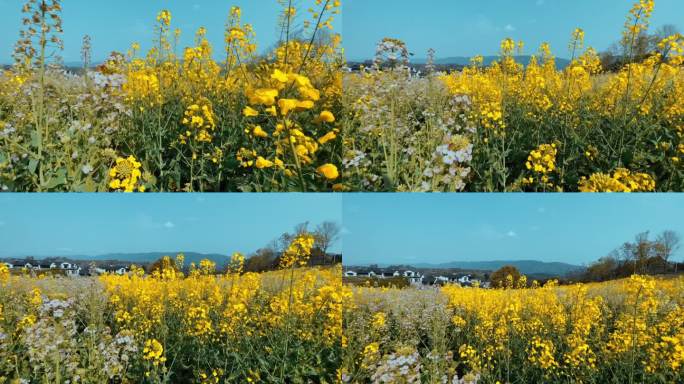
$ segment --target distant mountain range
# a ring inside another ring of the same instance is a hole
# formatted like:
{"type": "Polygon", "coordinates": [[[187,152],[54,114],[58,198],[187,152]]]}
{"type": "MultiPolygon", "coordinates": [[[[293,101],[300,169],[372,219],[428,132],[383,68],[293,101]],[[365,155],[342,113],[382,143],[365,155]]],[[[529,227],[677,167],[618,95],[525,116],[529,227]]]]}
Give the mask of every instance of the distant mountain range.
{"type": "Polygon", "coordinates": [[[84,257],[84,259],[91,260],[114,260],[125,261],[134,263],[149,262],[153,262],[164,256],[169,256],[174,259],[178,253],[183,253],[185,257],[184,261],[186,265],[188,265],[193,262],[197,264],[203,259],[208,259],[220,265],[226,264],[230,258],[230,256],[221,254],[208,254],[193,252],[183,252],[178,251],[174,252],[159,252],[137,253],[114,253],[101,255],[93,257],[84,257]]]}
{"type": "Polygon", "coordinates": [[[564,276],[572,272],[583,270],[585,267],[559,262],[545,262],[533,260],[499,260],[495,261],[458,261],[436,264],[430,264],[426,263],[416,264],[414,266],[420,268],[455,268],[469,270],[488,270],[493,271],[508,265],[516,267],[522,273],[528,275],[539,275],[564,276]]]}
{"type": "MultiPolygon", "coordinates": [[[[133,263],[150,263],[155,261],[164,256],[169,256],[173,258],[179,253],[185,254],[185,264],[188,265],[193,262],[197,264],[203,259],[208,259],[215,262],[220,266],[226,264],[231,257],[227,255],[210,253],[209,254],[193,252],[187,252],[175,251],[173,252],[157,252],[135,253],[113,253],[91,256],[93,255],[66,255],[54,256],[51,258],[56,258],[77,261],[113,261],[133,263]]],[[[39,260],[50,258],[50,257],[41,257],[33,256],[34,259],[39,260]]],[[[23,257],[16,257],[20,259],[32,256],[27,255],[23,257]]],[[[2,257],[5,259],[11,259],[8,257],[2,257]]]]}

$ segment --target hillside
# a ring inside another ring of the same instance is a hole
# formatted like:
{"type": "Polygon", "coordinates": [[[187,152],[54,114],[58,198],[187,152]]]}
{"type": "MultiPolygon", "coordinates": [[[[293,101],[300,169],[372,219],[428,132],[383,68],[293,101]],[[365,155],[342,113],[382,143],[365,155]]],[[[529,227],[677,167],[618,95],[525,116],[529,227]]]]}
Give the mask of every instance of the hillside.
{"type": "Polygon", "coordinates": [[[420,268],[455,268],[467,270],[486,270],[493,271],[507,265],[511,265],[519,269],[523,274],[532,275],[564,276],[569,273],[584,269],[584,267],[560,262],[545,262],[533,260],[499,260],[495,261],[456,261],[447,263],[435,264],[428,264],[426,263],[414,265],[420,268]]]}
{"type": "Polygon", "coordinates": [[[172,251],[174,252],[158,252],[136,253],[115,253],[93,256],[72,256],[71,258],[78,260],[80,259],[91,260],[114,260],[135,263],[147,263],[152,262],[164,256],[169,256],[173,258],[179,253],[183,253],[185,256],[185,264],[188,265],[193,262],[197,264],[203,259],[208,259],[220,266],[226,264],[230,257],[229,255],[215,254],[207,254],[192,252],[172,251]]]}

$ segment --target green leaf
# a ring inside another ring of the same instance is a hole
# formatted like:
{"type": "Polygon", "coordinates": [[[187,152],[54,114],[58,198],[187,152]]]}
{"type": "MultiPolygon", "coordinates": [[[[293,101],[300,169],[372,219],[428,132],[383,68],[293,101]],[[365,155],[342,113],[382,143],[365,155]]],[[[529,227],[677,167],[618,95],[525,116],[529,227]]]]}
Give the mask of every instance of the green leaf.
{"type": "Polygon", "coordinates": [[[66,184],[66,171],[64,168],[60,168],[55,175],[50,178],[46,184],[46,188],[48,189],[52,189],[60,185],[66,184]]]}
{"type": "Polygon", "coordinates": [[[92,177],[88,177],[85,182],[84,187],[84,191],[87,192],[96,192],[97,190],[97,186],[92,177]]]}
{"type": "Polygon", "coordinates": [[[31,134],[31,146],[35,148],[38,148],[40,143],[40,137],[38,133],[38,131],[32,131],[31,134]]]}
{"type": "Polygon", "coordinates": [[[35,173],[36,170],[38,165],[38,160],[36,159],[31,159],[29,162],[28,168],[30,173],[35,173]]]}

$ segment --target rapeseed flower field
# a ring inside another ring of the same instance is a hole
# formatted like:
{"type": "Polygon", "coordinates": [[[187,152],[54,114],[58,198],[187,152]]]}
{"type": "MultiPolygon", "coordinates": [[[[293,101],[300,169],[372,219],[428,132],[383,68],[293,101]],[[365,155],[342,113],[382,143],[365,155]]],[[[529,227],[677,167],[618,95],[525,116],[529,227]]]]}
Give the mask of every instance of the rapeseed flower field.
{"type": "Polygon", "coordinates": [[[451,285],[432,290],[352,287],[353,300],[344,309],[342,381],[352,383],[591,383],[681,383],[684,375],[684,278],[664,279],[635,275],[630,278],[610,282],[559,286],[553,281],[541,286],[535,282],[528,284],[524,278],[514,284],[512,278],[503,290],[451,285]]]}
{"type": "Polygon", "coordinates": [[[225,273],[216,273],[216,264],[206,259],[182,274],[183,257],[163,259],[160,267],[149,275],[136,267],[127,275],[107,275],[89,278],[38,277],[29,275],[10,275],[4,263],[0,265],[0,383],[36,382],[47,383],[80,382],[86,383],[137,382],[157,383],[186,382],[207,383],[336,382],[341,359],[342,305],[348,292],[341,288],[341,267],[298,267],[305,263],[311,248],[309,238],[301,237],[288,248],[280,270],[261,273],[242,273],[244,258],[241,254],[233,254],[225,273]]]}
{"type": "Polygon", "coordinates": [[[560,68],[548,42],[531,53],[530,63],[521,64],[517,58],[526,53],[524,42],[507,38],[501,42],[497,61],[485,66],[482,56],[474,57],[466,68],[446,73],[434,70],[434,50],[428,52],[428,62],[420,75],[409,69],[409,47],[398,39],[386,38],[379,43],[374,64],[345,77],[344,166],[343,177],[352,190],[375,191],[524,191],[639,192],[683,190],[684,130],[684,37],[678,33],[661,38],[647,54],[637,53],[636,45],[648,30],[655,4],[653,0],[636,1],[627,17],[621,42],[623,66],[606,69],[597,50],[585,45],[585,32],[579,28],[569,32],[568,65],[560,68]]]}
{"type": "Polygon", "coordinates": [[[340,36],[332,32],[332,21],[340,12],[340,0],[313,0],[308,11],[296,9],[291,2],[278,1],[282,8],[282,43],[266,54],[258,55],[254,28],[244,20],[240,7],[228,8],[223,48],[212,47],[203,26],[194,32],[194,46],[182,48],[177,45],[183,31],[174,26],[171,11],[161,10],[156,17],[154,42],[149,52],[140,52],[140,44],[132,43],[128,52],[113,52],[107,60],[96,68],[91,65],[91,39],[86,35],[83,40],[81,72],[66,70],[55,59],[63,47],[62,6],[60,0],[28,0],[23,8],[23,27],[14,52],[15,66],[0,73],[0,188],[11,191],[114,191],[133,192],[156,191],[330,191],[336,188],[341,157],[339,135],[340,99],[342,92],[340,36]],[[295,17],[307,18],[295,35],[295,17]]]}

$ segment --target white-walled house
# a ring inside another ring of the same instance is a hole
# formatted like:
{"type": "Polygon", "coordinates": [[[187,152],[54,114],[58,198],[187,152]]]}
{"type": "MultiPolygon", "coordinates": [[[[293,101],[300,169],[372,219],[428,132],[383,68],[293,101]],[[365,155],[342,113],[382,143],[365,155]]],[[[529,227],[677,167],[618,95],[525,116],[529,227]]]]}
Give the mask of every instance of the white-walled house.
{"type": "Polygon", "coordinates": [[[80,275],[81,271],[81,267],[77,265],[68,263],[63,263],[60,265],[62,265],[61,269],[64,270],[65,274],[70,277],[77,277],[80,275]],[[69,267],[64,267],[65,264],[69,264],[69,267]]]}
{"type": "Polygon", "coordinates": [[[77,267],[73,264],[68,262],[64,262],[60,263],[60,268],[63,269],[71,269],[77,267]]]}
{"type": "Polygon", "coordinates": [[[361,271],[352,270],[350,269],[343,272],[343,277],[367,277],[369,278],[380,279],[402,277],[406,278],[410,283],[415,284],[421,284],[424,278],[425,277],[418,272],[407,270],[396,270],[393,272],[384,271],[381,269],[375,269],[377,270],[361,268],[361,271]]]}
{"type": "Polygon", "coordinates": [[[45,262],[41,263],[40,261],[32,260],[16,260],[13,262],[3,262],[9,269],[25,269],[32,272],[54,270],[63,272],[67,276],[79,276],[81,269],[77,264],[69,262],[45,262]]]}
{"type": "Polygon", "coordinates": [[[411,284],[422,285],[424,277],[425,276],[420,275],[416,275],[412,277],[409,277],[409,280],[411,284]]]}
{"type": "Polygon", "coordinates": [[[471,275],[465,275],[463,276],[462,276],[457,279],[458,283],[463,284],[469,284],[472,282],[470,281],[471,275]]]}
{"type": "Polygon", "coordinates": [[[407,270],[403,272],[403,277],[407,278],[411,284],[422,284],[424,277],[424,276],[417,272],[411,271],[412,270],[407,270]]]}

